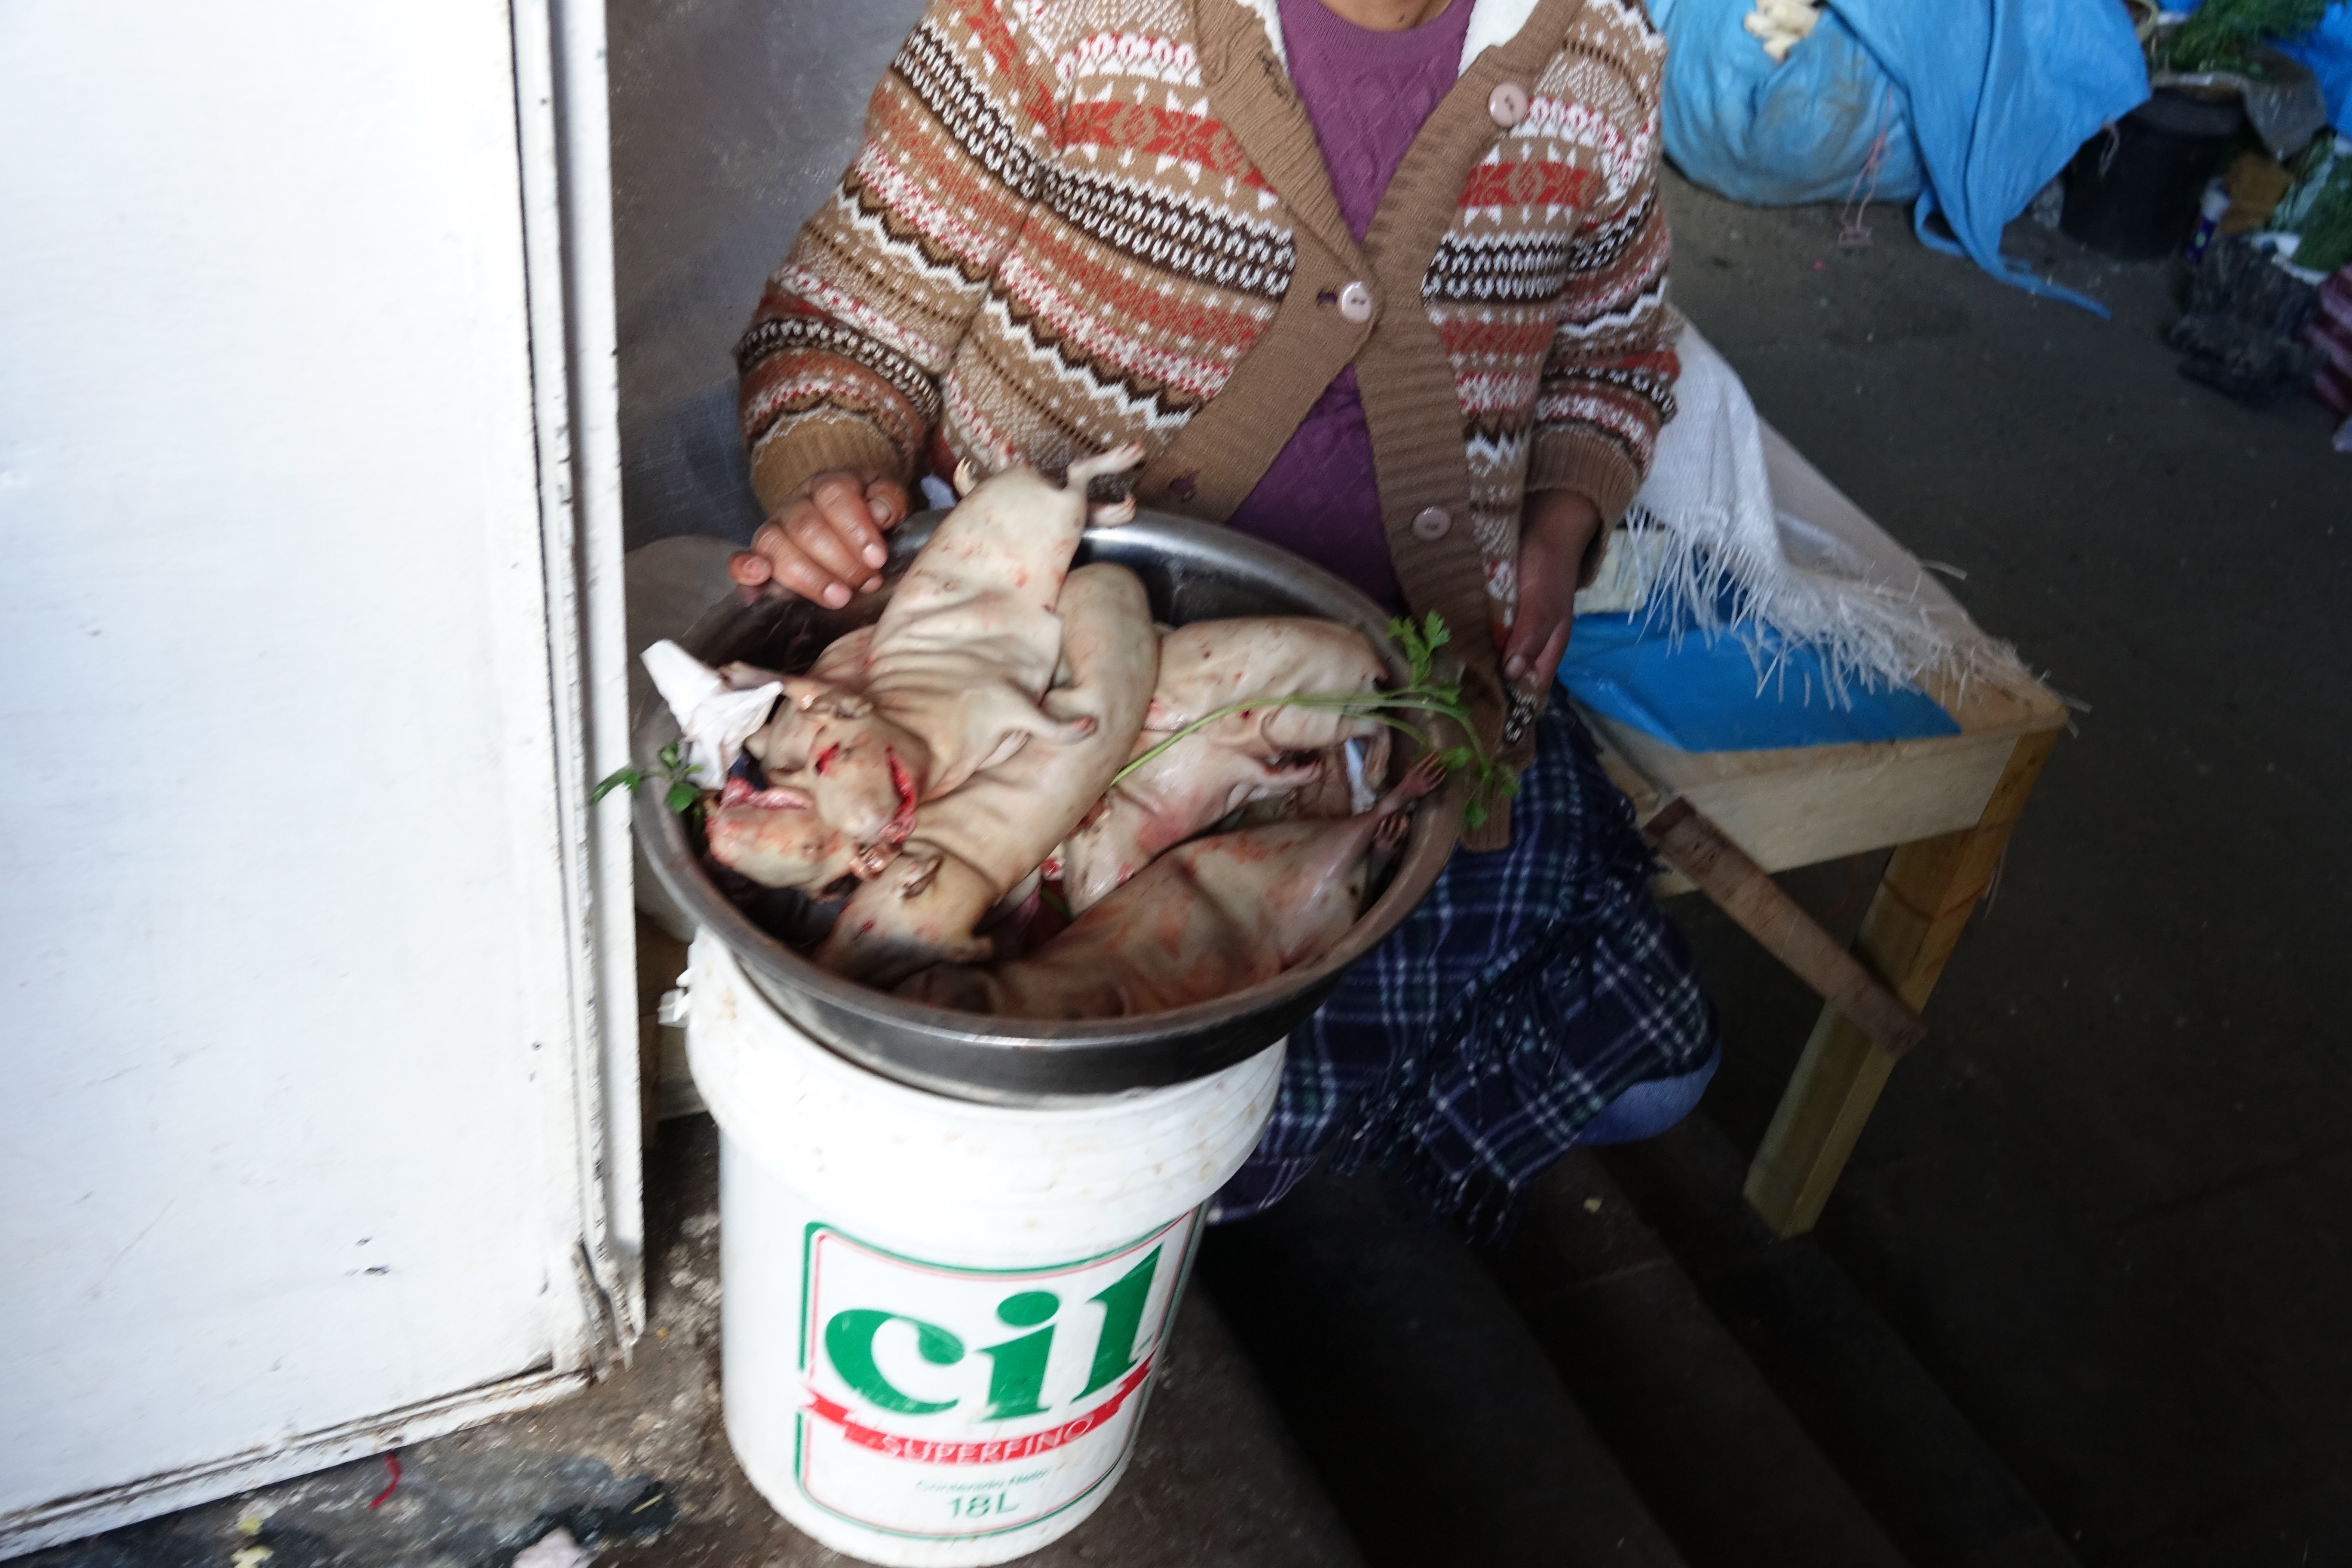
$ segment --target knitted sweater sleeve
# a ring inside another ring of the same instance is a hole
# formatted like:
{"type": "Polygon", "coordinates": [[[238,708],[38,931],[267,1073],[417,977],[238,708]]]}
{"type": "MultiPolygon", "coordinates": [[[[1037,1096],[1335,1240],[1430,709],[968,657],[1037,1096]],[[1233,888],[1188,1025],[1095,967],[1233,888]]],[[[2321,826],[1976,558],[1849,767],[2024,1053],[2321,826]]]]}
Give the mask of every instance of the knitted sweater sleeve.
{"type": "Polygon", "coordinates": [[[1599,204],[1577,234],[1570,255],[1568,289],[1538,385],[1528,489],[1572,489],[1594,500],[1606,528],[1624,513],[1647,474],[1659,428],[1674,413],[1672,387],[1680,365],[1666,340],[1665,280],[1671,245],[1656,184],[1660,131],[1658,81],[1653,74],[1620,130],[1626,172],[1612,180],[1613,198],[1599,204]]]}
{"type": "Polygon", "coordinates": [[[1026,220],[1061,125],[1053,67],[999,0],[932,0],[872,96],[861,151],[824,207],[807,222],[774,274],[738,348],[739,411],[758,494],[771,510],[815,472],[836,468],[911,479],[941,410],[941,378],[987,292],[987,280],[1026,220]]]}

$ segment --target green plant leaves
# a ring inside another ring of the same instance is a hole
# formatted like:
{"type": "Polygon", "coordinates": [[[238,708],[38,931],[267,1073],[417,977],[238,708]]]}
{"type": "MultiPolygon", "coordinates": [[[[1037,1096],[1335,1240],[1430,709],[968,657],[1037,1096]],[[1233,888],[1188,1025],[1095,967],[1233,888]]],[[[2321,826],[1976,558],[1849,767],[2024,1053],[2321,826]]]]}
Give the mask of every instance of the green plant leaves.
{"type": "Polygon", "coordinates": [[[649,776],[642,771],[632,766],[625,766],[609,774],[595,785],[589,799],[590,805],[597,804],[616,788],[625,787],[633,793],[649,776]]]}
{"type": "MultiPolygon", "coordinates": [[[[666,784],[664,801],[670,811],[685,812],[698,805],[704,792],[693,777],[700,769],[681,760],[679,742],[672,742],[658,752],[662,778],[666,784]]],[[[655,775],[635,766],[625,766],[607,775],[594,786],[588,802],[593,806],[615,789],[625,788],[632,793],[654,779],[655,775]]]]}
{"type": "Polygon", "coordinates": [[[2329,5],[2345,0],[2207,0],[2192,16],[2168,35],[2159,35],[2154,64],[2184,73],[2215,70],[2231,70],[2261,75],[2253,49],[2273,40],[2300,37],[2318,26],[2329,5]]]}

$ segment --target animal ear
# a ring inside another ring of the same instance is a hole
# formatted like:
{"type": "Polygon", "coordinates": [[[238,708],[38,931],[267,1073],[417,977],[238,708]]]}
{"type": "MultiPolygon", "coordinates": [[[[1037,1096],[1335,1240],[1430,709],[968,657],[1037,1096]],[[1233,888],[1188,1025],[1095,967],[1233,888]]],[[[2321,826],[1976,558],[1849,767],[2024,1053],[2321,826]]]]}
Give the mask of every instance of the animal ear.
{"type": "Polygon", "coordinates": [[[804,676],[782,676],[778,678],[783,687],[785,699],[794,710],[803,712],[809,711],[820,702],[835,697],[841,689],[831,682],[804,676]]]}
{"type": "Polygon", "coordinates": [[[775,672],[740,661],[732,661],[721,667],[717,672],[732,690],[750,690],[772,682],[782,682],[789,679],[775,672]]]}

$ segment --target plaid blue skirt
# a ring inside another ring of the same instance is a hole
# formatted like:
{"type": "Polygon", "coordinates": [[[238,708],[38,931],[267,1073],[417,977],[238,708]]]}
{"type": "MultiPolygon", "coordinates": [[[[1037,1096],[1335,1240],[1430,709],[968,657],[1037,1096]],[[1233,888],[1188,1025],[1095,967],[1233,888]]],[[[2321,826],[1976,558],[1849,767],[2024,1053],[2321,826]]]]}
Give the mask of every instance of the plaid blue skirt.
{"type": "Polygon", "coordinates": [[[1330,1000],[1292,1034],[1274,1119],[1250,1159],[1212,1203],[1212,1222],[1244,1218],[1275,1203],[1319,1163],[1343,1172],[1374,1165],[1477,1237],[1501,1230],[1517,1194],[1558,1160],[1601,1110],[1633,1084],[1700,1070],[1717,1052],[1716,1025],[1685,946],[1647,889],[1653,863],[1626,799],[1603,773],[1589,734],[1561,702],[1538,720],[1537,753],[1512,804],[1512,842],[1500,851],[1456,852],[1429,894],[1386,942],[1347,972],[1330,1000]]]}

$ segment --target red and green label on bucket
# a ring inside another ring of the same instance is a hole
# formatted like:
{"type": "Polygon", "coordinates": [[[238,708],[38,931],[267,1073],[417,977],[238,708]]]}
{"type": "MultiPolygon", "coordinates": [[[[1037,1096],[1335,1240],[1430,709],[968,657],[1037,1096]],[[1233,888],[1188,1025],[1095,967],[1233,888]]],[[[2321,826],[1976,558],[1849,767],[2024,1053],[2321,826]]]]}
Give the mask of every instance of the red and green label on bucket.
{"type": "Polygon", "coordinates": [[[805,1227],[798,1365],[804,1396],[795,1433],[795,1481],[809,1501],[846,1521],[893,1533],[945,1540],[991,1534],[1036,1524],[1088,1496],[1115,1472],[1130,1446],[1195,1233],[1197,1209],[1116,1250],[1064,1264],[1020,1269],[982,1269],[930,1262],[869,1244],[820,1221],[805,1227]]]}

